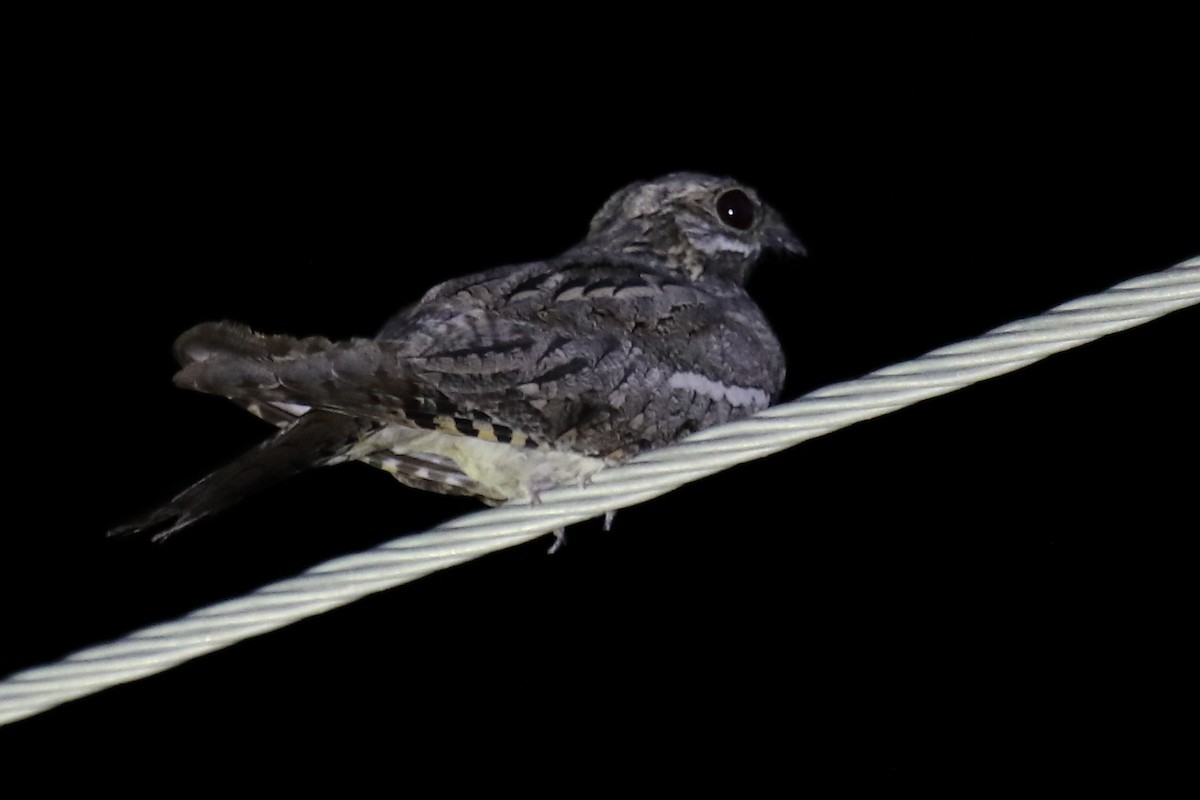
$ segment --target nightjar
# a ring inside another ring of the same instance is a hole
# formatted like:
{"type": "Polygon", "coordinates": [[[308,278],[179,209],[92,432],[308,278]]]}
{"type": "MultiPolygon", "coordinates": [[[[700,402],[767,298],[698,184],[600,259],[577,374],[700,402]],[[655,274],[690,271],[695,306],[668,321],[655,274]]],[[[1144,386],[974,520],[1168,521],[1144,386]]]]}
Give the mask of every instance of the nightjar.
{"type": "Polygon", "coordinates": [[[767,250],[800,255],[805,249],[776,212],[751,189],[732,180],[691,173],[675,173],[618,190],[597,212],[582,242],[551,260],[502,267],[446,281],[388,320],[376,337],[342,341],[261,334],[233,322],[203,323],[183,333],[175,343],[180,387],[227,397],[280,429],[273,437],[183,491],[162,507],[113,530],[109,534],[149,533],[160,539],[228,506],[247,494],[311,467],[358,460],[387,471],[409,487],[474,496],[490,504],[536,500],[538,492],[562,483],[584,481],[597,470],[709,427],[766,409],[781,390],[786,369],[780,343],[744,286],[751,270],[767,250]]]}

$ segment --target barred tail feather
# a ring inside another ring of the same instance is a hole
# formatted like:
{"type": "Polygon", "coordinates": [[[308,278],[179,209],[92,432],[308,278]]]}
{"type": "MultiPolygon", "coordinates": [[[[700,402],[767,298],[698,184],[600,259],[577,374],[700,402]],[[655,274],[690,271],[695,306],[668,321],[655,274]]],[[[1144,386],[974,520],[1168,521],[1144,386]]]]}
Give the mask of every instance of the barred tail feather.
{"type": "Polygon", "coordinates": [[[406,399],[431,391],[421,386],[392,343],[358,339],[335,343],[321,337],[299,338],[258,334],[244,326],[224,322],[201,324],[184,333],[176,342],[176,354],[183,366],[175,377],[175,383],[182,388],[228,397],[317,407],[356,416],[395,421],[406,399]]]}

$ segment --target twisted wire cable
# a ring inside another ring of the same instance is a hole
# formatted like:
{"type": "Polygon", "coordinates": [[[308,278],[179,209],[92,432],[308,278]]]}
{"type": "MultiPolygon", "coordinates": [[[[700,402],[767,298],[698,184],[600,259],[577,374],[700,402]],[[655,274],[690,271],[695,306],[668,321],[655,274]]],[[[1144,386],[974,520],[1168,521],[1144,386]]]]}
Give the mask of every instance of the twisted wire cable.
{"type": "Polygon", "coordinates": [[[0,682],[0,726],[82,696],[156,673],[196,657],[494,551],[525,542],[558,528],[647,500],[739,463],[760,458],[801,442],[1028,365],[1053,354],[1137,325],[1200,302],[1200,255],[1168,269],[1126,281],[1103,292],[1067,302],[1040,315],[1005,325],[973,339],[940,348],[912,360],[883,368],[860,378],[824,387],[794,401],[770,408],[750,419],[702,431],[678,444],[645,454],[623,466],[599,471],[587,487],[567,487],[544,492],[537,505],[512,505],[465,515],[420,534],[404,536],[364,552],[340,557],[241,597],[200,609],[181,618],[139,630],[113,642],[84,649],[59,662],[19,672],[0,682]]]}

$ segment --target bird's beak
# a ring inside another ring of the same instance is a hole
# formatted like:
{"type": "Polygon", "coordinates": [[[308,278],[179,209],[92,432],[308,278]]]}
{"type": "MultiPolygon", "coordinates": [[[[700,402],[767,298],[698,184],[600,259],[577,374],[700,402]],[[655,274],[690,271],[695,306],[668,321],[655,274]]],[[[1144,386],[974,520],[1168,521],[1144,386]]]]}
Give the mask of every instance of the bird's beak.
{"type": "Polygon", "coordinates": [[[787,226],[779,215],[772,208],[766,221],[764,232],[767,244],[770,249],[798,256],[807,256],[807,249],[800,240],[787,226]]]}

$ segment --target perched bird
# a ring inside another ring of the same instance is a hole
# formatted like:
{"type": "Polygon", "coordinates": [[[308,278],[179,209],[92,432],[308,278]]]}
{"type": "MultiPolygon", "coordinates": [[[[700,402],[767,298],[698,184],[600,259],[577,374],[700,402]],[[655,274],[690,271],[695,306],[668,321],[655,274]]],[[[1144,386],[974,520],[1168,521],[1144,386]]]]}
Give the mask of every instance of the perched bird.
{"type": "Polygon", "coordinates": [[[801,255],[805,249],[776,211],[761,202],[754,190],[729,179],[686,172],[625,186],[602,205],[583,241],[554,259],[504,267],[446,281],[388,320],[375,338],[342,341],[259,334],[238,323],[200,323],[175,342],[178,386],[229,398],[280,429],[273,437],[183,491],[162,507],[111,531],[109,535],[143,533],[162,539],[256,491],[305,469],[357,460],[385,470],[407,485],[436,492],[474,496],[492,505],[511,500],[536,501],[539,492],[562,483],[585,481],[596,471],[704,428],[759,412],[779,396],[786,372],[780,343],[744,286],[753,267],[768,250],[801,255]]]}

